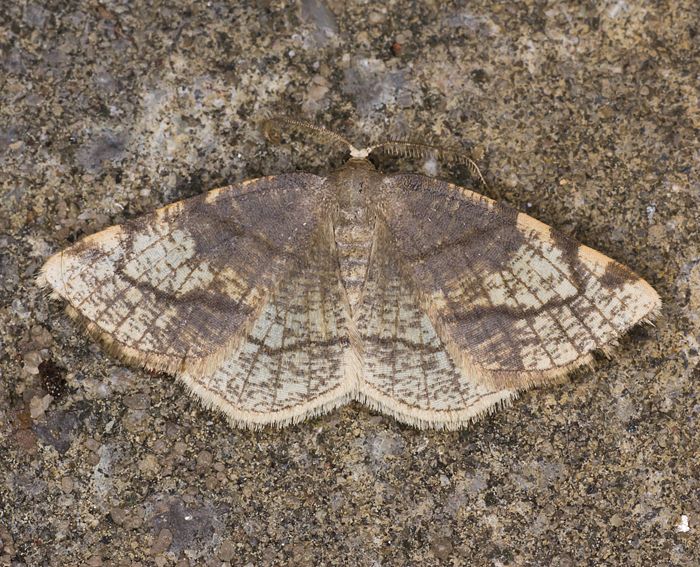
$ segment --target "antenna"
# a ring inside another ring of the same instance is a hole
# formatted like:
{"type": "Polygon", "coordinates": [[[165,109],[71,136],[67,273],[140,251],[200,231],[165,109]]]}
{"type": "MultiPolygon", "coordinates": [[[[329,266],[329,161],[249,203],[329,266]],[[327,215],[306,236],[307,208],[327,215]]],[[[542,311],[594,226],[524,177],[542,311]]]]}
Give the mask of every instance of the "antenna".
{"type": "Polygon", "coordinates": [[[394,156],[416,158],[433,158],[448,164],[461,164],[467,166],[471,174],[478,178],[484,187],[488,188],[484,178],[477,164],[467,155],[463,149],[459,148],[442,147],[430,144],[400,140],[395,140],[381,143],[367,148],[369,154],[378,151],[394,156]]]}
{"type": "Polygon", "coordinates": [[[465,165],[473,176],[477,177],[483,186],[488,189],[486,182],[477,164],[460,148],[442,147],[426,143],[398,140],[384,142],[361,149],[356,148],[349,140],[337,133],[307,121],[278,115],[263,120],[261,128],[267,139],[274,143],[279,143],[281,133],[285,128],[315,135],[332,143],[343,145],[348,149],[352,158],[365,159],[374,152],[381,152],[394,156],[400,156],[414,158],[433,158],[449,164],[460,164],[465,165]]]}
{"type": "Polygon", "coordinates": [[[369,149],[359,150],[348,140],[335,132],[328,130],[310,122],[295,119],[283,116],[274,116],[263,121],[262,130],[265,136],[274,143],[279,143],[280,133],[283,129],[282,126],[286,126],[290,129],[314,134],[333,143],[344,145],[349,150],[351,157],[365,159],[369,154],[369,149]]]}

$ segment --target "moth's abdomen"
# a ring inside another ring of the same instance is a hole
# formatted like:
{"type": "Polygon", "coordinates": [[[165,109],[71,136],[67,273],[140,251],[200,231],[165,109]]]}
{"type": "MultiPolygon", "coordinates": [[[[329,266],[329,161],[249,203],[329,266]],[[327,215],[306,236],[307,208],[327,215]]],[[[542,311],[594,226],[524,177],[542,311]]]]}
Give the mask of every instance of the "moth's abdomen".
{"type": "Polygon", "coordinates": [[[352,312],[356,312],[366,277],[373,239],[374,226],[365,220],[363,215],[342,212],[335,228],[335,240],[337,246],[341,279],[346,291],[352,312]]]}

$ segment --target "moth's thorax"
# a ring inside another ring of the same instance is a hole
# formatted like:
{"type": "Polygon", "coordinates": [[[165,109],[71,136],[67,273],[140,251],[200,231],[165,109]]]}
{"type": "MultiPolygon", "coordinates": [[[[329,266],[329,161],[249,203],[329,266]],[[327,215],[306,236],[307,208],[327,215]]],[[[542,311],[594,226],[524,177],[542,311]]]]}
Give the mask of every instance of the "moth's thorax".
{"type": "Polygon", "coordinates": [[[337,200],[337,213],[334,219],[334,231],[339,260],[341,278],[347,294],[352,312],[356,314],[366,276],[373,241],[375,218],[371,201],[373,191],[377,191],[381,184],[382,175],[376,171],[369,161],[362,159],[351,159],[340,169],[333,173],[331,177],[337,200]]]}
{"type": "Polygon", "coordinates": [[[369,160],[353,158],[346,162],[342,167],[330,174],[326,184],[331,188],[340,209],[356,209],[365,207],[380,185],[383,175],[375,169],[369,160]]]}

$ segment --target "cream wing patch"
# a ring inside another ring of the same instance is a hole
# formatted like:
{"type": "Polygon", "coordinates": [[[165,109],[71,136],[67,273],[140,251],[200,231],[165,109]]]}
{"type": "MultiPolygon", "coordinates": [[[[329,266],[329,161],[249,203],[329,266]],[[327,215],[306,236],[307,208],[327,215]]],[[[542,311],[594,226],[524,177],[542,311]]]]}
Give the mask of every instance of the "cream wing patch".
{"type": "Polygon", "coordinates": [[[123,271],[125,276],[147,284],[162,292],[180,296],[190,291],[208,286],[216,276],[212,268],[206,260],[191,262],[196,253],[196,243],[191,233],[185,229],[176,229],[169,233],[167,225],[156,225],[147,226],[145,231],[134,237],[131,258],[124,263],[123,271]]]}

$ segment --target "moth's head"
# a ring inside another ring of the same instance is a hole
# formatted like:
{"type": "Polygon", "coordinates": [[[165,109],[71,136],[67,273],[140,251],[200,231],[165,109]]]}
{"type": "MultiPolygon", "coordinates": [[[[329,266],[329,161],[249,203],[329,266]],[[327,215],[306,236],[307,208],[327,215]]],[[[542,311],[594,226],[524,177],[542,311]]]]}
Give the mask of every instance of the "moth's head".
{"type": "Polygon", "coordinates": [[[362,160],[366,161],[372,151],[372,147],[360,149],[355,148],[354,146],[350,146],[350,160],[356,159],[357,160],[362,160]]]}

